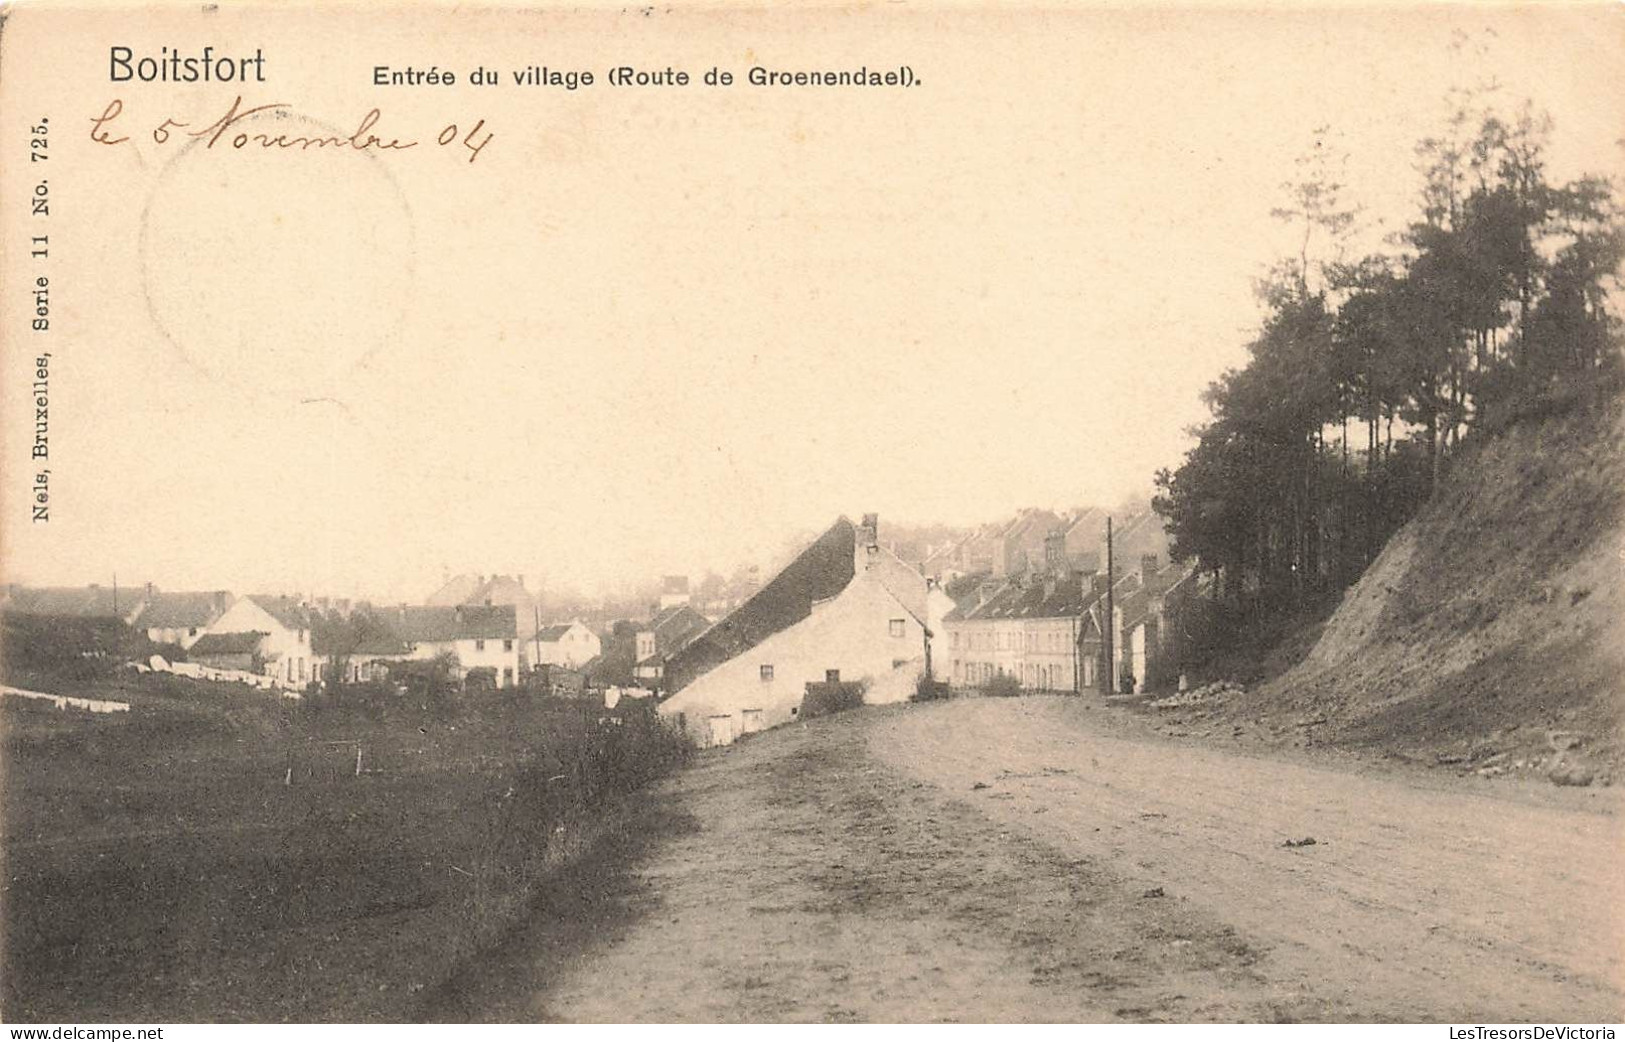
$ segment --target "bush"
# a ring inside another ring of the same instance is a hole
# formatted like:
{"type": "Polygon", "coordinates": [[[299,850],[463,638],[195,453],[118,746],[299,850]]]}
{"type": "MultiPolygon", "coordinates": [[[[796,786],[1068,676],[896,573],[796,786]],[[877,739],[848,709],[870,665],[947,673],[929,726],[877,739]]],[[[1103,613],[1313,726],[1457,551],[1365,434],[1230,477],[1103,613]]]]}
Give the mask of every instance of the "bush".
{"type": "Polygon", "coordinates": [[[585,702],[568,705],[553,715],[536,748],[519,763],[489,779],[478,846],[471,863],[470,886],[465,893],[468,948],[479,950],[499,939],[534,899],[537,887],[551,870],[579,855],[592,841],[607,807],[685,763],[693,752],[691,744],[648,709],[609,715],[585,702]]]}
{"type": "Polygon", "coordinates": [[[1015,697],[1022,694],[1022,688],[1017,676],[1006,674],[1000,674],[989,680],[983,687],[983,694],[992,697],[1015,697]]]}
{"type": "Polygon", "coordinates": [[[84,683],[106,680],[126,661],[143,661],[157,646],[119,620],[68,616],[34,616],[5,612],[0,614],[0,661],[4,662],[8,678],[23,672],[47,675],[67,682],[84,683]]]}
{"type": "Polygon", "coordinates": [[[808,683],[803,701],[800,716],[803,720],[859,707],[863,704],[866,685],[862,683],[808,683]]]}
{"type": "Polygon", "coordinates": [[[936,681],[927,676],[922,674],[917,682],[915,690],[910,697],[910,702],[924,702],[949,699],[950,695],[950,688],[946,682],[936,681]]]}

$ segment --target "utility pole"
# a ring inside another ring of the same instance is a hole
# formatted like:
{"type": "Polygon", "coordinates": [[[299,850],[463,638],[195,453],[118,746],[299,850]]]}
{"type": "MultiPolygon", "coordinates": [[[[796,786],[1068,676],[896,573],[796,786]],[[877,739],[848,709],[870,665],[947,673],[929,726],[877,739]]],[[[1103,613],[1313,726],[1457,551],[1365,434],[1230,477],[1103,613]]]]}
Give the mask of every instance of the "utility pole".
{"type": "Polygon", "coordinates": [[[1108,514],[1106,532],[1106,561],[1107,569],[1106,600],[1103,624],[1103,647],[1105,654],[1105,672],[1106,694],[1109,696],[1116,693],[1116,679],[1114,637],[1115,624],[1112,588],[1114,584],[1112,519],[1108,514]]]}

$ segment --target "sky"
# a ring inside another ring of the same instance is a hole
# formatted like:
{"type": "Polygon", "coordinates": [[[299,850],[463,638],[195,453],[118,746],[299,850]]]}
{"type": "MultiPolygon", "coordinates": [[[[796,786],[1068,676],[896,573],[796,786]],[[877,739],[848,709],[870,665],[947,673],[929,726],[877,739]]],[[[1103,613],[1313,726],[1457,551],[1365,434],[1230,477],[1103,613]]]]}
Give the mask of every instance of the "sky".
{"type": "MultiPolygon", "coordinates": [[[[781,556],[786,538],[865,511],[910,522],[984,523],[1029,506],[1063,508],[1149,495],[1154,471],[1179,464],[1207,382],[1238,363],[1258,316],[1252,282],[1296,241],[1269,213],[1320,126],[1350,155],[1349,194],[1367,206],[1365,240],[1376,244],[1414,211],[1413,143],[1441,125],[1445,89],[1494,74],[1508,100],[1527,97],[1553,115],[1552,176],[1619,170],[1621,13],[1615,8],[1353,8],[1245,13],[1164,7],[1056,12],[965,9],[686,14],[431,12],[381,25],[358,14],[245,13],[87,16],[71,35],[15,18],[4,40],[60,72],[0,89],[59,113],[53,237],[52,522],[29,523],[31,406],[16,393],[7,398],[3,569],[11,582],[126,582],[420,600],[450,572],[523,573],[536,584],[614,591],[665,573],[720,571],[781,556]],[[257,154],[158,144],[144,131],[166,115],[204,126],[230,104],[238,88],[107,83],[106,46],[202,46],[265,51],[269,85],[241,88],[248,99],[289,105],[276,127],[349,129],[376,104],[383,128],[428,139],[413,152],[257,154]],[[453,68],[660,66],[789,69],[909,64],[922,85],[889,92],[698,89],[372,88],[371,67],[412,63],[453,68]],[[433,144],[433,127],[480,120],[492,139],[474,161],[433,144]],[[133,141],[101,147],[79,131],[117,95],[133,141]]],[[[36,350],[11,299],[4,319],[8,377],[36,350]]]]}

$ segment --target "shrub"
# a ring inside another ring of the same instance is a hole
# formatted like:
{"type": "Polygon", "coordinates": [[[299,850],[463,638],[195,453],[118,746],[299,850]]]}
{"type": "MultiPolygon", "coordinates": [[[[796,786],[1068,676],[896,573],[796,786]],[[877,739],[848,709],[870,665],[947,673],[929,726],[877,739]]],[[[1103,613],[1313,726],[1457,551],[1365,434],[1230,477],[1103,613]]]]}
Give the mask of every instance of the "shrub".
{"type": "Polygon", "coordinates": [[[800,719],[807,719],[859,707],[863,704],[866,685],[862,683],[808,683],[801,708],[800,719]]]}
{"type": "Polygon", "coordinates": [[[997,697],[1017,697],[1023,692],[1020,682],[1015,676],[1007,674],[1000,674],[989,680],[983,687],[983,695],[997,697]]]}
{"type": "Polygon", "coordinates": [[[481,949],[499,938],[535,897],[536,887],[552,869],[582,853],[583,845],[591,843],[605,808],[685,763],[693,752],[691,744],[648,709],[610,715],[585,702],[565,706],[555,713],[535,749],[519,763],[489,779],[478,846],[471,863],[470,885],[465,894],[469,948],[481,949]]]}
{"type": "Polygon", "coordinates": [[[944,700],[950,697],[950,686],[945,682],[932,680],[929,676],[922,674],[917,681],[915,690],[910,697],[911,702],[923,702],[939,700],[944,700]]]}

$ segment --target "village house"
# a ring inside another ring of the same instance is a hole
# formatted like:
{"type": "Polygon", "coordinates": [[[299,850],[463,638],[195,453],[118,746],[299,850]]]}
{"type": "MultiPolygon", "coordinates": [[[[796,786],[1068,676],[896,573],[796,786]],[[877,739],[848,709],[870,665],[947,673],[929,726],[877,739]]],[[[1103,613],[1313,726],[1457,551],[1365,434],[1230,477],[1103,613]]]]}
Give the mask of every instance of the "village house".
{"type": "Polygon", "coordinates": [[[727,744],[740,736],[788,722],[798,717],[809,683],[863,683],[866,703],[905,701],[922,677],[933,671],[931,656],[932,625],[952,610],[952,602],[921,574],[879,545],[877,516],[868,514],[860,528],[843,517],[751,598],[670,659],[667,676],[677,690],[658,710],[703,745],[727,744]]]}
{"type": "Polygon", "coordinates": [[[993,554],[990,570],[995,578],[1002,578],[1022,574],[1030,568],[1036,568],[1040,563],[1046,538],[1061,524],[1061,520],[1053,511],[1029,508],[1020,511],[1014,519],[1008,523],[992,542],[993,554]]]}
{"type": "Polygon", "coordinates": [[[149,583],[146,593],[145,604],[134,624],[154,643],[175,645],[188,650],[204,636],[209,627],[231,606],[234,597],[227,591],[177,592],[154,591],[149,583]]]}
{"type": "MultiPolygon", "coordinates": [[[[312,647],[311,614],[297,599],[267,595],[249,595],[237,599],[206,628],[205,635],[239,635],[242,640],[224,643],[236,647],[248,644],[246,635],[259,634],[255,649],[260,665],[259,672],[291,690],[304,690],[317,676],[316,658],[312,647]]],[[[216,646],[215,641],[205,647],[216,646]]]]}
{"type": "Polygon", "coordinates": [[[536,664],[535,637],[540,626],[539,599],[526,587],[524,575],[489,575],[462,574],[449,579],[424,602],[429,607],[477,606],[509,606],[514,608],[519,667],[522,671],[536,664]]]}
{"type": "Polygon", "coordinates": [[[640,681],[654,687],[660,687],[664,678],[666,662],[711,625],[710,620],[685,603],[662,607],[636,634],[634,676],[640,681]]]}
{"type": "Polygon", "coordinates": [[[389,664],[411,658],[411,650],[383,617],[371,612],[355,612],[348,616],[332,616],[316,619],[312,644],[319,670],[318,678],[325,683],[368,683],[388,680],[389,664]]]}
{"type": "Polygon", "coordinates": [[[188,661],[215,669],[239,671],[264,675],[264,663],[260,646],[267,634],[260,632],[238,632],[234,633],[204,633],[194,640],[188,650],[188,661]]]}
{"type": "Polygon", "coordinates": [[[1197,583],[1196,573],[1189,567],[1172,564],[1159,567],[1157,556],[1148,554],[1141,557],[1140,568],[1113,590],[1115,681],[1120,691],[1126,678],[1137,693],[1165,685],[1173,679],[1179,637],[1177,622],[1184,607],[1184,599],[1194,594],[1197,583]]]}
{"type": "Polygon", "coordinates": [[[1086,608],[1095,590],[1087,575],[1073,571],[1066,558],[1064,528],[1053,531],[1045,543],[1045,568],[1030,570],[1005,582],[987,582],[946,617],[951,682],[965,686],[982,686],[997,676],[1012,676],[1025,688],[1042,691],[1076,691],[1093,681],[1095,664],[1080,659],[1080,641],[1086,618],[1086,608]]]}
{"type": "Polygon", "coordinates": [[[1111,591],[1114,670],[1106,670],[1104,633],[1106,600],[1106,575],[1075,569],[1068,549],[1071,527],[1054,529],[1045,544],[1044,568],[1000,582],[989,579],[964,599],[945,620],[952,683],[977,688],[1000,676],[1012,677],[1026,689],[1040,691],[1118,690],[1127,677],[1138,691],[1168,681],[1176,655],[1177,615],[1195,584],[1191,568],[1160,564],[1155,554],[1141,555],[1139,568],[1117,579],[1111,591]]]}
{"type": "MultiPolygon", "coordinates": [[[[521,676],[515,607],[509,605],[400,606],[393,611],[385,611],[380,617],[385,626],[404,646],[400,659],[429,660],[447,654],[456,656],[455,679],[466,679],[474,670],[489,670],[496,687],[512,687],[521,676]]],[[[387,657],[377,654],[374,662],[387,657]]]]}
{"type": "Polygon", "coordinates": [[[537,633],[535,639],[535,664],[540,665],[554,665],[579,670],[602,653],[602,643],[600,637],[580,621],[573,621],[569,623],[544,626],[537,633]]]}

